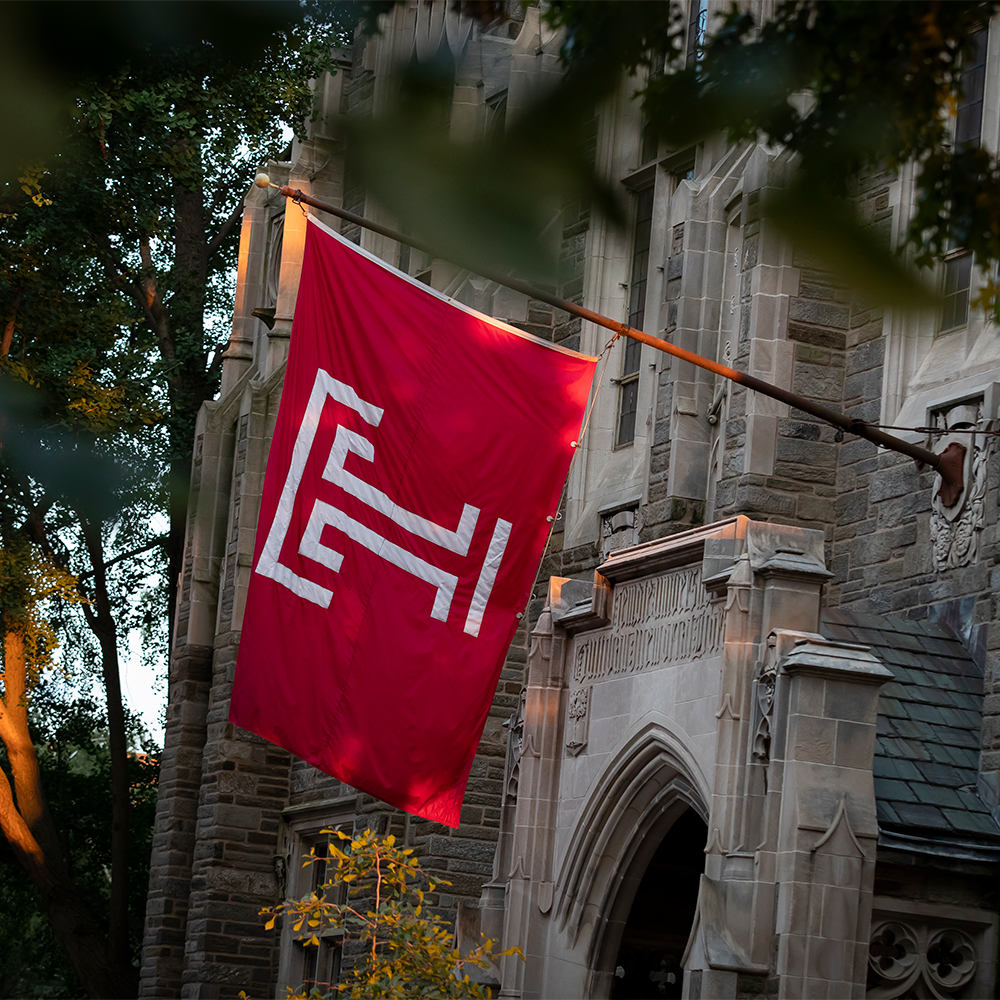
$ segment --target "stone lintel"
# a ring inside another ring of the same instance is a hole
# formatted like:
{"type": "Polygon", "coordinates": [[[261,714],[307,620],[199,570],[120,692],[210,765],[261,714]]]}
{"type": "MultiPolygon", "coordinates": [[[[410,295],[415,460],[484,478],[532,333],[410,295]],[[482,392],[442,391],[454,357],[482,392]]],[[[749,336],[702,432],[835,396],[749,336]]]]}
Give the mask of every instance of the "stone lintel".
{"type": "Polygon", "coordinates": [[[313,812],[335,813],[356,802],[358,796],[354,791],[348,794],[306,802],[288,806],[281,810],[282,816],[287,818],[295,817],[313,812]]]}
{"type": "Polygon", "coordinates": [[[598,568],[598,572],[613,584],[643,577],[658,575],[670,569],[702,561],[708,550],[708,541],[729,542],[728,551],[718,553],[717,560],[726,564],[713,567],[713,572],[726,569],[742,551],[742,541],[749,519],[741,515],[731,519],[696,528],[660,539],[616,551],[598,568]]]}

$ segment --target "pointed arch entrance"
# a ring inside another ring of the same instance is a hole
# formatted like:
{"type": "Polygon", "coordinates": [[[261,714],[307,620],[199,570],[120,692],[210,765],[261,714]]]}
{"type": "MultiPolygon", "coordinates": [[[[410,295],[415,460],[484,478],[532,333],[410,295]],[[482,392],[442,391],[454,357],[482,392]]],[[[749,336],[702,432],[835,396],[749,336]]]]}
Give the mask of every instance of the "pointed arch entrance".
{"type": "MultiPolygon", "coordinates": [[[[592,998],[612,998],[623,940],[636,941],[635,933],[625,937],[634,904],[639,900],[638,921],[657,893],[665,855],[657,856],[659,848],[683,852],[685,886],[693,879],[695,887],[703,865],[707,815],[705,785],[697,765],[682,741],[659,725],[650,725],[627,742],[597,783],[568,849],[559,883],[566,889],[557,908],[557,923],[588,968],[581,994],[592,998]]],[[[676,913],[664,917],[663,931],[656,940],[662,945],[682,936],[678,965],[694,919],[694,905],[687,890],[676,913]]]]}
{"type": "Polygon", "coordinates": [[[678,817],[659,843],[638,882],[629,913],[621,932],[610,998],[679,1000],[682,995],[683,973],[681,962],[690,934],[696,911],[699,881],[705,862],[704,847],[707,835],[706,824],[694,809],[688,808],[678,817]]]}

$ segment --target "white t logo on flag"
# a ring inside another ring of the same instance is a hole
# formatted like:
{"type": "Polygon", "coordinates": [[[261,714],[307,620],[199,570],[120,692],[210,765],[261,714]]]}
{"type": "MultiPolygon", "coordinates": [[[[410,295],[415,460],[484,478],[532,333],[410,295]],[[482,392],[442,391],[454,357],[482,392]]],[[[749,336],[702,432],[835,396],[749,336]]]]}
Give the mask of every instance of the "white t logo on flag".
{"type": "MultiPolygon", "coordinates": [[[[295,441],[291,462],[274,518],[255,571],[290,589],[296,595],[328,609],[334,591],[300,576],[279,560],[291,520],[292,512],[327,396],[355,411],[373,428],[379,427],[384,410],[360,398],[354,389],[319,368],[295,441]]],[[[387,561],[433,586],[436,591],[430,617],[447,622],[459,577],[429,563],[317,497],[298,546],[299,553],[339,573],[345,556],[321,541],[323,529],[329,525],[387,561]]],[[[375,447],[368,438],[339,424],[322,477],[385,516],[404,530],[463,557],[467,556],[481,509],[465,503],[454,531],[397,505],[389,496],[344,469],[348,452],[374,463],[375,447]]],[[[463,631],[477,637],[510,534],[512,523],[498,517],[483,564],[480,568],[463,631]]]]}

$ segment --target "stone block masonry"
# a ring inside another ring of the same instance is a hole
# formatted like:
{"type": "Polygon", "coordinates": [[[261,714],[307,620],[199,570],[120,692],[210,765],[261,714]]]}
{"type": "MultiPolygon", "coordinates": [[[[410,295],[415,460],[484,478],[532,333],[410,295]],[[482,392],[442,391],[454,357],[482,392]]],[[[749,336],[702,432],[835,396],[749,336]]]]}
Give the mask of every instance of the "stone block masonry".
{"type": "MultiPolygon", "coordinates": [[[[374,107],[375,93],[375,73],[364,69],[364,54],[367,40],[362,36],[352,48],[352,59],[347,80],[342,91],[340,113],[350,116],[370,116],[374,107]]],[[[345,172],[343,205],[344,209],[360,216],[365,216],[366,194],[362,180],[348,168],[345,172]]],[[[361,244],[362,230],[356,225],[344,222],[341,228],[342,235],[356,243],[361,244]]]]}
{"type": "Polygon", "coordinates": [[[141,995],[151,997],[175,997],[180,996],[190,893],[190,875],[196,843],[197,812],[200,793],[206,716],[211,678],[211,647],[189,647],[175,653],[171,665],[164,747],[161,759],[141,973],[141,995]]]}
{"type": "MultiPolygon", "coordinates": [[[[822,528],[832,541],[836,520],[838,445],[836,429],[803,412],[755,399],[749,401],[746,389],[733,385],[724,432],[726,458],[717,492],[716,518],[742,514],[762,520],[822,528]]],[[[806,266],[806,260],[794,259],[799,266],[798,294],[788,296],[785,348],[779,339],[751,358],[751,338],[742,335],[734,367],[781,383],[784,377],[793,391],[840,409],[854,402],[845,395],[858,387],[847,379],[846,341],[851,319],[850,296],[824,273],[806,266]],[[783,369],[781,357],[790,358],[790,369],[783,369]]],[[[750,269],[768,261],[758,261],[757,236],[749,231],[756,221],[745,226],[743,262],[750,269]]],[[[749,317],[751,301],[742,306],[749,317]]]]}
{"type": "Polygon", "coordinates": [[[191,889],[186,950],[181,997],[212,999],[237,995],[242,989],[257,997],[275,993],[278,936],[265,930],[259,912],[279,899],[275,860],[279,852],[279,832],[283,809],[288,800],[291,754],[249,733],[239,731],[228,722],[229,700],[238,644],[238,632],[220,636],[216,646],[197,818],[197,843],[191,869],[191,889]]]}

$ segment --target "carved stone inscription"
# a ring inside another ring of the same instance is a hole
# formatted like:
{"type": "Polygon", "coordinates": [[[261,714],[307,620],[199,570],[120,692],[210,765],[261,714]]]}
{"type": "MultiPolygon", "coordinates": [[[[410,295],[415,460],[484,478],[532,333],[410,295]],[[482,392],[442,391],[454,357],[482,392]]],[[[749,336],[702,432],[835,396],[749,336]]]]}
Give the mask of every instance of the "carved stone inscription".
{"type": "Polygon", "coordinates": [[[573,665],[573,680],[580,683],[636,673],[668,664],[686,662],[714,654],[721,649],[724,623],[724,602],[711,600],[701,581],[700,567],[672,571],[654,579],[622,584],[615,588],[611,630],[581,641],[576,649],[573,665]]]}

